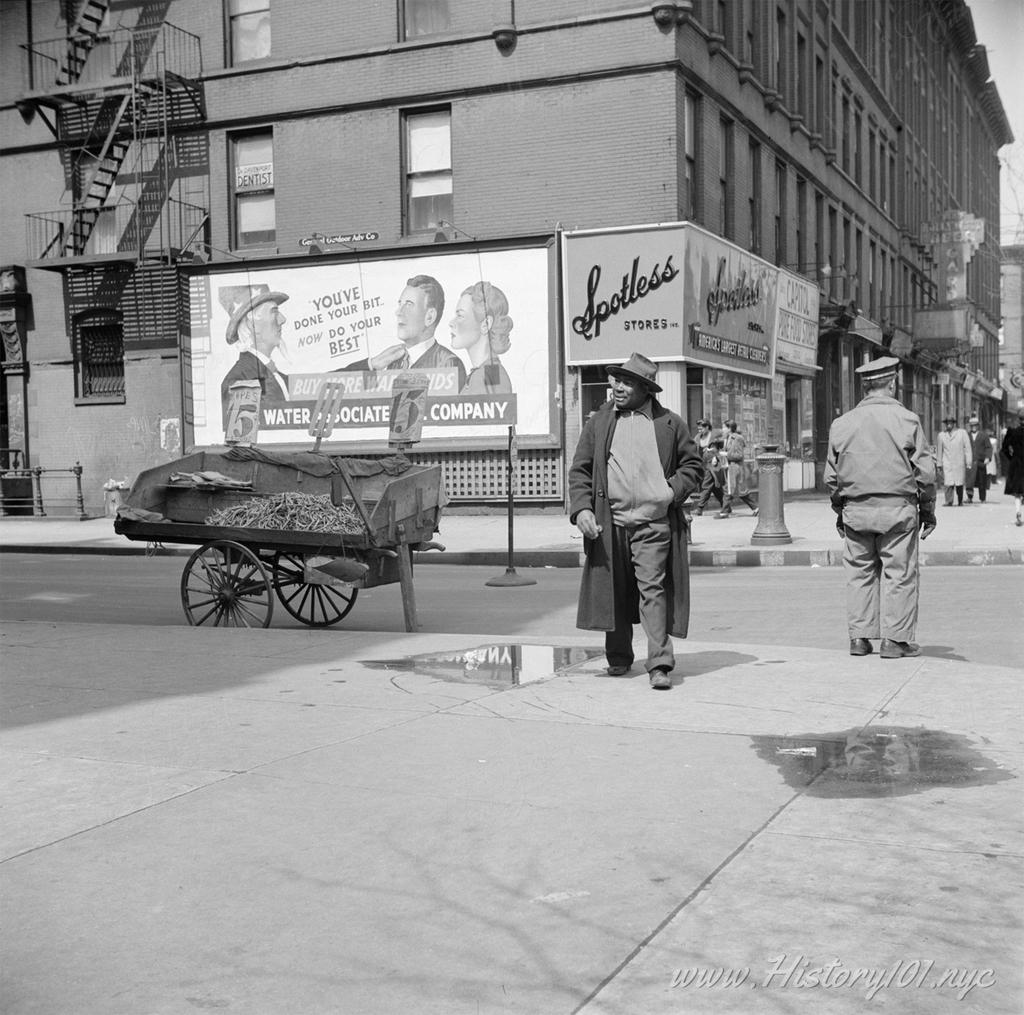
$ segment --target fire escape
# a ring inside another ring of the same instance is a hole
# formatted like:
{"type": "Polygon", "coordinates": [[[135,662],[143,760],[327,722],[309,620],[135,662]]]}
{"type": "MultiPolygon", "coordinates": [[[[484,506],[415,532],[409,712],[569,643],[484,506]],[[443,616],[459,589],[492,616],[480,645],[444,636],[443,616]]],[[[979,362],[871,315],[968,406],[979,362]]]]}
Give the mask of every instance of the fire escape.
{"type": "Polygon", "coordinates": [[[111,0],[64,0],[65,37],[27,43],[28,88],[16,104],[26,121],[38,114],[57,140],[65,184],[58,210],[27,214],[26,249],[29,266],[63,273],[69,333],[75,334],[74,321],[87,311],[109,311],[122,322],[124,345],[152,347],[175,343],[180,303],[176,264],[181,250],[194,238],[204,238],[208,219],[208,152],[203,127],[205,112],[199,37],[165,22],[171,0],[149,0],[132,11],[130,5],[117,4],[121,16],[138,16],[132,27],[109,27],[111,0]]]}

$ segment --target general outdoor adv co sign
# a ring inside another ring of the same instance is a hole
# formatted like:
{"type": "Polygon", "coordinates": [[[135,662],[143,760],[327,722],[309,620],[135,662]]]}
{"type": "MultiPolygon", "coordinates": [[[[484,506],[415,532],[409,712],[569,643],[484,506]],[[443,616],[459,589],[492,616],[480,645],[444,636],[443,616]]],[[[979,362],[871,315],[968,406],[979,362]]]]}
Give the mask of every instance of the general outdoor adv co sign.
{"type": "Polygon", "coordinates": [[[308,444],[318,398],[327,386],[338,405],[329,439],[331,443],[386,442],[391,434],[395,386],[412,373],[427,382],[419,439],[428,444],[458,446],[468,438],[503,446],[510,426],[516,426],[519,436],[551,438],[553,403],[549,308],[549,251],[545,246],[220,272],[190,278],[191,320],[186,393],[196,445],[224,443],[233,391],[259,385],[258,444],[308,444]]]}
{"type": "Polygon", "coordinates": [[[769,378],[773,372],[779,270],[767,262],[698,227],[687,223],[608,230],[571,232],[563,235],[564,318],[568,364],[575,365],[619,363],[636,350],[657,361],[679,360],[769,378]]]}

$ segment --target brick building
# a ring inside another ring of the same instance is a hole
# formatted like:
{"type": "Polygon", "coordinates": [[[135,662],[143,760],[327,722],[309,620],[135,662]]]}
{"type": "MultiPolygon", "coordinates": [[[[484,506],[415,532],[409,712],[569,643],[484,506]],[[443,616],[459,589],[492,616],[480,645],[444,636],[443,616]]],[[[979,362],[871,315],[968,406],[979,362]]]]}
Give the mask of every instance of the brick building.
{"type": "MultiPolygon", "coordinates": [[[[245,300],[277,290],[290,352],[291,399],[307,408],[267,416],[262,441],[308,448],[309,399],[317,374],[341,374],[393,343],[395,304],[411,276],[437,277],[448,295],[435,338],[444,345],[464,341],[457,381],[477,364],[456,326],[456,308],[475,283],[502,296],[513,330],[500,358],[516,399],[495,401],[498,354],[481,365],[488,396],[451,390],[414,454],[443,464],[449,489],[458,501],[501,501],[509,422],[515,419],[520,501],[559,504],[579,427],[606,389],[602,365],[566,355],[564,254],[572,236],[603,230],[650,238],[652,224],[691,223],[687,236],[759,273],[773,306],[740,326],[764,336],[768,369],[683,352],[706,324],[680,319],[681,343],[658,351],[667,404],[688,414],[737,415],[752,447],[775,442],[788,454],[787,487],[811,487],[819,477],[829,422],[858,399],[853,369],[886,350],[901,357],[903,397],[934,433],[943,414],[978,411],[992,424],[1003,409],[997,380],[1000,271],[997,150],[1013,138],[964,0],[684,0],[637,4],[622,0],[288,0],[12,0],[0,6],[0,271],[4,354],[0,444],[45,469],[83,463],[87,503],[95,507],[103,484],[223,437],[218,401],[245,300]],[[799,294],[805,326],[813,293],[813,325],[788,346],[775,312],[782,289],[799,294]]],[[[362,403],[325,445],[332,452],[384,453],[388,437],[369,379],[354,388],[362,403]]],[[[644,315],[627,320],[609,351],[621,360],[650,341],[644,315]]]]}

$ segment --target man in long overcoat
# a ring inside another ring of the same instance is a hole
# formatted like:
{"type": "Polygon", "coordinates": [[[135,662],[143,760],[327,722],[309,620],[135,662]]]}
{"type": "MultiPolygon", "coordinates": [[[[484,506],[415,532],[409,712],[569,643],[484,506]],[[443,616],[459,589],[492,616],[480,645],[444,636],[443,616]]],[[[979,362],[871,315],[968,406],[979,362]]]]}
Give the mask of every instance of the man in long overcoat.
{"type": "Polygon", "coordinates": [[[700,487],[703,469],[701,457],[684,420],[657,402],[656,364],[635,352],[625,365],[609,368],[613,399],[597,410],[585,424],[569,473],[570,519],[584,535],[585,561],[579,597],[577,628],[604,631],[609,675],[626,674],[633,662],[632,625],[640,620],[648,640],[647,669],[654,689],[671,688],[670,672],[675,665],[671,636],[687,636],[689,616],[689,578],[684,501],[700,487]]]}
{"type": "Polygon", "coordinates": [[[943,420],[946,429],[938,434],[938,465],[942,472],[945,497],[944,506],[953,506],[954,490],[957,497],[957,506],[962,506],[964,489],[968,472],[972,466],[971,444],[966,431],[956,425],[955,417],[949,416],[943,420]]]}

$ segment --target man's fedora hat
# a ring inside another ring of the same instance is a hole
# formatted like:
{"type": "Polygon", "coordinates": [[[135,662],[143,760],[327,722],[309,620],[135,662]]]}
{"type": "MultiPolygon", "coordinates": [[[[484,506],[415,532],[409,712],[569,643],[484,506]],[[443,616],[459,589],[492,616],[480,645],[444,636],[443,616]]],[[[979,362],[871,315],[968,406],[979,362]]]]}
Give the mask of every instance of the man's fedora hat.
{"type": "Polygon", "coordinates": [[[968,421],[968,425],[980,425],[980,419],[976,416],[971,416],[968,421]]]}
{"type": "Polygon", "coordinates": [[[896,375],[900,360],[895,357],[880,357],[856,368],[855,373],[859,375],[865,380],[882,380],[896,375]]]}
{"type": "Polygon", "coordinates": [[[949,422],[956,423],[956,418],[953,416],[945,416],[942,420],[943,424],[949,422]]]}
{"type": "Polygon", "coordinates": [[[607,368],[607,373],[613,377],[624,376],[642,382],[653,392],[661,392],[663,388],[655,382],[658,368],[653,361],[638,353],[634,352],[626,363],[618,366],[611,366],[607,368]]]}
{"type": "Polygon", "coordinates": [[[229,345],[238,342],[238,327],[242,320],[259,305],[268,302],[279,304],[286,302],[289,298],[288,294],[272,291],[265,283],[251,288],[251,294],[248,299],[241,302],[232,313],[226,331],[226,340],[229,345]]]}

